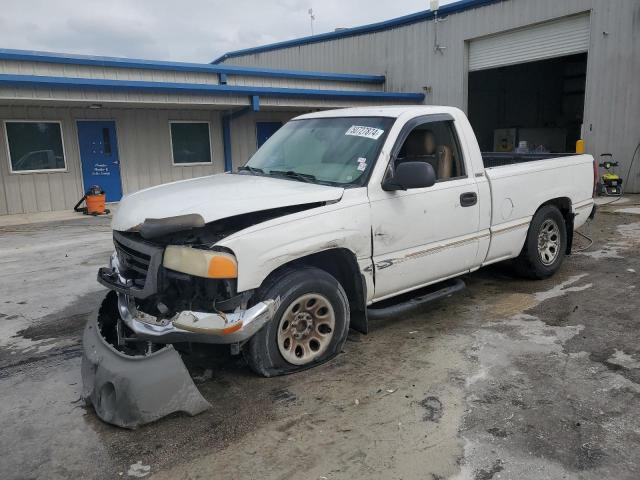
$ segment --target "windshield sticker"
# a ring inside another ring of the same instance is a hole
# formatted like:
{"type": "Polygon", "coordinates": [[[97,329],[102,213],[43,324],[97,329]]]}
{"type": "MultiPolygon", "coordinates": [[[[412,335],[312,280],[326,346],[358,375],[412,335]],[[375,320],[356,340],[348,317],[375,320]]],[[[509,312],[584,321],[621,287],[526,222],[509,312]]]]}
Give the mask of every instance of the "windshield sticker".
{"type": "Polygon", "coordinates": [[[357,170],[361,171],[365,171],[367,167],[367,166],[366,162],[362,162],[358,164],[357,170]]]}
{"type": "Polygon", "coordinates": [[[366,163],[366,158],[362,157],[359,157],[357,160],[358,163],[366,163]]]}
{"type": "Polygon", "coordinates": [[[344,135],[357,136],[377,140],[384,132],[384,130],[372,127],[352,125],[347,131],[344,135]]]}

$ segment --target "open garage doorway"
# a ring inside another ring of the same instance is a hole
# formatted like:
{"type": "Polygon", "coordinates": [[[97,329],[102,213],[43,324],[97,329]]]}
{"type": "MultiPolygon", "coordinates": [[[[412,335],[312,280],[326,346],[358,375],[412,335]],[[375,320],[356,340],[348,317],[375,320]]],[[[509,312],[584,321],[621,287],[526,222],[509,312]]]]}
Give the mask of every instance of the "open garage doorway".
{"type": "Polygon", "coordinates": [[[516,151],[531,153],[559,153],[575,151],[576,141],[580,138],[583,119],[587,61],[587,53],[581,53],[562,57],[470,72],[468,84],[468,113],[482,150],[486,152],[507,152],[516,151]]]}

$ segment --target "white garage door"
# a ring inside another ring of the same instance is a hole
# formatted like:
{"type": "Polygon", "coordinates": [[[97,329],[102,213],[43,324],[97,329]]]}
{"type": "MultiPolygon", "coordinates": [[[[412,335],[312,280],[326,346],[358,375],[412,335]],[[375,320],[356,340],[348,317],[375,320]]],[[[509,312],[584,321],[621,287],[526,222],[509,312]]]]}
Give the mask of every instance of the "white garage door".
{"type": "Polygon", "coordinates": [[[472,40],[469,47],[469,71],[473,71],[569,55],[588,51],[590,27],[589,20],[589,14],[582,14],[548,22],[508,32],[472,40]]]}

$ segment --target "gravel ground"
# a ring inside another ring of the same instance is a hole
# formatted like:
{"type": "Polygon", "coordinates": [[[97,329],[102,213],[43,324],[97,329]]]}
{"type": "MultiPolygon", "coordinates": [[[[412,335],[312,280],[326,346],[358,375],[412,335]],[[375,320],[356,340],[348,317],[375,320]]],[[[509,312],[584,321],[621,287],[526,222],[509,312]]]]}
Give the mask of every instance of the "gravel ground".
{"type": "MultiPolygon", "coordinates": [[[[513,277],[508,265],[496,265],[464,277],[468,288],[458,295],[435,303],[412,315],[373,322],[370,335],[351,334],[342,354],[326,365],[299,374],[269,379],[254,377],[241,359],[221,349],[198,350],[188,360],[198,386],[214,408],[196,417],[175,415],[132,432],[103,424],[80,399],[80,337],[83,325],[106,292],[95,281],[96,268],[105,264],[111,251],[108,219],[82,218],[70,221],[0,227],[0,263],[3,272],[0,300],[0,478],[174,478],[445,479],[565,479],[637,478],[640,470],[640,353],[639,332],[640,216],[632,208],[640,199],[634,196],[629,202],[606,206],[584,232],[595,240],[591,247],[568,258],[557,276],[542,282],[524,281],[513,277]]],[[[585,238],[577,237],[575,247],[587,246],[585,238]]]]}

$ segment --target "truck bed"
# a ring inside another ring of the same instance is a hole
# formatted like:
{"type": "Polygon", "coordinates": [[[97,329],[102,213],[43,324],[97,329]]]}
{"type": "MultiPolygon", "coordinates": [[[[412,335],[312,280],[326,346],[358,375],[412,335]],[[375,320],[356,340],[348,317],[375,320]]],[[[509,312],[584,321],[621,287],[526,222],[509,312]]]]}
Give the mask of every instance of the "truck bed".
{"type": "Polygon", "coordinates": [[[533,161],[550,159],[575,155],[575,153],[525,153],[503,152],[482,152],[482,157],[485,168],[489,168],[524,163],[533,161]]]}
{"type": "Polygon", "coordinates": [[[554,157],[534,159],[530,157],[524,162],[515,163],[497,168],[487,168],[486,175],[491,186],[492,198],[492,226],[507,222],[530,218],[538,207],[550,198],[567,198],[573,205],[592,200],[593,172],[593,158],[589,155],[574,155],[559,157],[554,157]]]}
{"type": "Polygon", "coordinates": [[[510,154],[500,159],[506,162],[510,158],[512,163],[486,168],[486,176],[489,182],[491,191],[491,245],[485,263],[490,263],[518,255],[527,233],[529,222],[539,206],[551,199],[565,199],[569,208],[579,215],[574,218],[576,226],[582,225],[589,214],[592,203],[593,179],[593,158],[589,155],[566,155],[550,154],[538,155],[534,154],[520,155],[510,154]]]}

